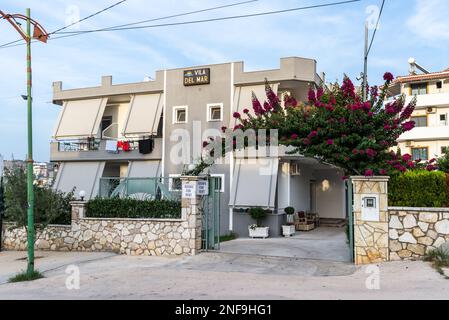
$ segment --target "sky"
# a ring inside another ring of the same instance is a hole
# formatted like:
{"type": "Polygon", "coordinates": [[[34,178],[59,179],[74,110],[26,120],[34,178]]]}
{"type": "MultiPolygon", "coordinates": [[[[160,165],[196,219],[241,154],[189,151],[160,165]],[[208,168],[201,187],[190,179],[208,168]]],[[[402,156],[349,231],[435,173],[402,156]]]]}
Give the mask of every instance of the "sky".
{"type": "MultiPolygon", "coordinates": [[[[325,8],[318,8],[275,15],[189,25],[97,33],[52,40],[45,44],[33,43],[33,82],[34,160],[48,162],[51,137],[61,108],[52,104],[52,82],[63,81],[63,89],[98,86],[103,75],[113,75],[113,83],[139,82],[147,76],[154,77],[157,70],[235,61],[245,61],[245,71],[279,68],[280,57],[296,56],[316,59],[319,72],[325,72],[329,81],[341,80],[345,73],[356,81],[363,69],[364,25],[368,21],[372,35],[382,0],[364,0],[360,2],[325,8]]],[[[384,72],[388,71],[396,75],[408,74],[408,58],[413,57],[430,71],[438,71],[449,68],[449,2],[445,0],[386,0],[384,11],[369,57],[369,83],[381,85],[384,72]]],[[[26,118],[26,103],[20,96],[26,93],[26,55],[25,46],[0,49],[0,153],[7,159],[24,159],[27,151],[26,118]]],[[[127,0],[125,3],[63,31],[78,31],[112,26],[239,2],[239,0],[164,0],[127,0]]],[[[32,17],[39,22],[50,32],[111,5],[118,0],[41,0],[2,0],[0,9],[6,13],[24,13],[27,7],[31,8],[32,17]]],[[[329,3],[337,0],[260,0],[239,6],[151,23],[166,23],[247,14],[329,3]]],[[[0,45],[18,39],[18,33],[6,22],[0,19],[0,45]]]]}

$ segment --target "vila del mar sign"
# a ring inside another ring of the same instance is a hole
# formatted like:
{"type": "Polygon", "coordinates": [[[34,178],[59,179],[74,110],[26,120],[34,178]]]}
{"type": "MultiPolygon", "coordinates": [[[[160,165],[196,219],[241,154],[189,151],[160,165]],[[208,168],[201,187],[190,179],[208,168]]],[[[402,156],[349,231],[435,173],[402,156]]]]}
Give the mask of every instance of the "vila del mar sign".
{"type": "Polygon", "coordinates": [[[184,71],[184,85],[186,86],[190,86],[201,85],[210,84],[210,68],[202,68],[204,69],[200,69],[188,70],[184,71]]]}

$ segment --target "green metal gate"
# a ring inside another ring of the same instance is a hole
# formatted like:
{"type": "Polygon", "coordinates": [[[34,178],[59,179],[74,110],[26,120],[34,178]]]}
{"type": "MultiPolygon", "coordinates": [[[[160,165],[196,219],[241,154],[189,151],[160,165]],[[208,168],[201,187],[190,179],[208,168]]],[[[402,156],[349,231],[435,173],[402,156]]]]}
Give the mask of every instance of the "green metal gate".
{"type": "Polygon", "coordinates": [[[221,179],[216,177],[209,177],[208,180],[209,189],[209,193],[207,196],[203,196],[202,203],[202,248],[204,251],[215,250],[220,250],[220,215],[221,179]]]}
{"type": "Polygon", "coordinates": [[[353,205],[353,186],[352,179],[348,179],[346,183],[346,204],[348,219],[348,236],[351,262],[355,262],[354,243],[354,226],[353,205]]]}

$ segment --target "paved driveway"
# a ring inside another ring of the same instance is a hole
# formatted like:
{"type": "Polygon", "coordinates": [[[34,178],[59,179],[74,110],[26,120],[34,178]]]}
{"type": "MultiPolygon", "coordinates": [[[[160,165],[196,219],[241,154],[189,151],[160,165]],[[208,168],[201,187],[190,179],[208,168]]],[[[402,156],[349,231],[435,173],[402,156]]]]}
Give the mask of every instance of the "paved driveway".
{"type": "MultiPolygon", "coordinates": [[[[397,262],[380,265],[380,290],[369,290],[365,284],[372,271],[363,267],[355,267],[347,263],[323,261],[216,253],[203,254],[193,257],[175,258],[118,256],[112,255],[100,257],[95,254],[44,253],[47,257],[38,260],[37,265],[41,270],[45,270],[46,263],[45,259],[53,260],[58,263],[47,267],[56,267],[44,273],[46,278],[27,283],[7,284],[0,284],[0,299],[85,299],[89,300],[102,299],[188,299],[203,300],[240,299],[244,300],[259,299],[440,299],[447,299],[449,295],[449,283],[426,263],[420,262],[397,262]],[[66,286],[67,275],[65,265],[75,263],[80,269],[80,290],[68,290],[66,286]]],[[[14,269],[23,268],[24,262],[15,260],[18,253],[6,252],[0,254],[0,274],[4,277],[14,269]],[[9,266],[6,270],[3,266],[5,262],[9,266]]]]}
{"type": "Polygon", "coordinates": [[[297,232],[295,236],[290,238],[280,238],[254,239],[242,238],[227,242],[221,244],[220,252],[255,255],[284,257],[345,262],[350,262],[349,244],[347,244],[346,237],[345,228],[333,228],[321,227],[309,232],[297,232]]]}

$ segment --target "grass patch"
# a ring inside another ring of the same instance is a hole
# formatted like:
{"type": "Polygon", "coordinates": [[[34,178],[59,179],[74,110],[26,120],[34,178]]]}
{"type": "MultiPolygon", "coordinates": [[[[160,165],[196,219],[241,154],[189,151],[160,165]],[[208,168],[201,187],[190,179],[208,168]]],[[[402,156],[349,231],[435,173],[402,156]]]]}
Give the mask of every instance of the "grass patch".
{"type": "Polygon", "coordinates": [[[14,283],[32,281],[37,280],[45,277],[40,272],[36,270],[30,275],[28,275],[27,272],[22,272],[16,275],[8,280],[9,283],[14,283]]]}
{"type": "Polygon", "coordinates": [[[237,237],[235,233],[232,232],[228,234],[223,236],[220,236],[220,243],[226,242],[229,241],[235,240],[237,237]]]}
{"type": "Polygon", "coordinates": [[[441,248],[440,248],[427,252],[424,258],[424,261],[431,262],[432,262],[432,265],[437,271],[439,273],[447,279],[449,280],[449,277],[445,275],[443,268],[449,268],[449,252],[448,252],[441,248]]]}

